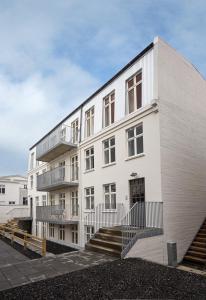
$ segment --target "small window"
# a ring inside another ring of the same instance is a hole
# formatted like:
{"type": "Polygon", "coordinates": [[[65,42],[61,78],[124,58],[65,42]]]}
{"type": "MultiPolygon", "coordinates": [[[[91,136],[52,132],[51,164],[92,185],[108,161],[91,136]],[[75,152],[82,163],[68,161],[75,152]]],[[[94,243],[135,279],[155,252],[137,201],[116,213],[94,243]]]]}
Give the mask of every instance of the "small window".
{"type": "Polygon", "coordinates": [[[128,80],[127,80],[126,84],[127,96],[127,107],[128,113],[131,113],[136,110],[142,107],[142,72],[140,72],[136,74],[128,80]]]}
{"type": "Polygon", "coordinates": [[[23,205],[28,205],[28,201],[27,197],[23,197],[23,205]]]}
{"type": "Polygon", "coordinates": [[[72,236],[72,243],[77,244],[78,244],[78,227],[76,224],[71,226],[72,236]]]}
{"type": "Polygon", "coordinates": [[[107,96],[103,99],[103,127],[106,127],[114,123],[115,115],[115,92],[113,92],[107,96]]]}
{"type": "Polygon", "coordinates": [[[94,234],[94,226],[85,226],[85,230],[86,240],[87,242],[91,239],[94,234]]]}
{"type": "Polygon", "coordinates": [[[49,237],[55,238],[54,237],[54,224],[50,223],[49,224],[49,237]]]}
{"type": "Polygon", "coordinates": [[[113,184],[108,184],[104,185],[104,197],[105,205],[105,209],[116,209],[116,184],[112,183],[113,184]]]}
{"type": "Polygon", "coordinates": [[[78,133],[79,131],[78,126],[79,126],[78,124],[79,122],[77,118],[75,121],[71,123],[72,133],[72,143],[76,144],[77,142],[78,144],[78,133]]]}
{"type": "Polygon", "coordinates": [[[103,142],[104,159],[104,163],[105,165],[108,164],[115,162],[115,137],[113,137],[108,139],[104,141],[103,142]]]}
{"type": "Polygon", "coordinates": [[[15,205],[15,201],[9,201],[9,205],[15,205]]]}
{"type": "Polygon", "coordinates": [[[87,111],[85,113],[85,137],[89,137],[94,134],[94,107],[91,108],[87,111]]]}
{"type": "Polygon", "coordinates": [[[71,180],[74,181],[78,180],[78,156],[76,155],[72,157],[71,160],[71,180]]]}
{"type": "Polygon", "coordinates": [[[85,197],[86,205],[86,209],[93,210],[94,208],[94,187],[87,187],[89,188],[85,188],[85,197]]]}
{"type": "Polygon", "coordinates": [[[86,170],[90,170],[94,169],[94,147],[92,147],[90,148],[85,150],[85,170],[88,171],[86,170]]]}
{"type": "Polygon", "coordinates": [[[5,194],[5,185],[0,185],[0,194],[5,194]]]}
{"type": "Polygon", "coordinates": [[[127,130],[128,148],[128,155],[129,157],[137,155],[143,153],[143,128],[142,124],[137,125],[139,126],[133,127],[127,130]]]}

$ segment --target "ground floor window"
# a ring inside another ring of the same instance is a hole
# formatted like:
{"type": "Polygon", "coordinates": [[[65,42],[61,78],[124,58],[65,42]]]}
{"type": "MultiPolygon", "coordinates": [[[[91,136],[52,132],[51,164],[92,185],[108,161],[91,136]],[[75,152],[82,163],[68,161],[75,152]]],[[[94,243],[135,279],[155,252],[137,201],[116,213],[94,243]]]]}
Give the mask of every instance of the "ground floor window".
{"type": "Polygon", "coordinates": [[[94,234],[94,226],[85,226],[85,230],[86,240],[88,242],[94,234]]]}
{"type": "Polygon", "coordinates": [[[63,225],[59,225],[59,240],[65,240],[65,226],[63,225]]]}
{"type": "Polygon", "coordinates": [[[42,238],[46,238],[46,224],[44,221],[42,224],[42,238]]]}
{"type": "Polygon", "coordinates": [[[72,228],[72,243],[77,244],[78,244],[78,227],[75,223],[75,225],[72,225],[71,230],[72,228]]]}
{"type": "Polygon", "coordinates": [[[95,209],[94,208],[94,187],[87,187],[89,188],[85,188],[85,195],[86,205],[86,209],[91,210],[95,209]]]}
{"type": "Polygon", "coordinates": [[[72,216],[78,216],[78,191],[72,191],[71,195],[72,205],[72,216]]]}
{"type": "Polygon", "coordinates": [[[112,183],[113,184],[108,184],[104,185],[104,197],[105,205],[105,209],[116,209],[116,184],[112,183]]]}
{"type": "Polygon", "coordinates": [[[54,224],[50,223],[49,224],[49,237],[54,237],[54,224]]]}

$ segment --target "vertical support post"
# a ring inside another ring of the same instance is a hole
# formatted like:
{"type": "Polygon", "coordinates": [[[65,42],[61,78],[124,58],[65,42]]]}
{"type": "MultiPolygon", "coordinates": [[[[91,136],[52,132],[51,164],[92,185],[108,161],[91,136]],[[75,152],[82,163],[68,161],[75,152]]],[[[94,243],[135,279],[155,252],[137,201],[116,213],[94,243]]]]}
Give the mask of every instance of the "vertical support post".
{"type": "Polygon", "coordinates": [[[174,267],[178,266],[177,265],[177,251],[176,242],[170,241],[171,242],[167,242],[167,247],[168,261],[168,265],[174,267]]]}
{"type": "Polygon", "coordinates": [[[42,239],[42,256],[45,256],[46,254],[46,239],[44,239],[46,238],[42,239]]]}

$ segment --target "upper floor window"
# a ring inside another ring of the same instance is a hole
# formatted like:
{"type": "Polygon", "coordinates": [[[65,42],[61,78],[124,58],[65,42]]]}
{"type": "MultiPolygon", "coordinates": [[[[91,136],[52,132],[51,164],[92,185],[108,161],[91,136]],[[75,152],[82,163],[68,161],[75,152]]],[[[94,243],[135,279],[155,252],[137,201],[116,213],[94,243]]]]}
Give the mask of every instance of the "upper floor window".
{"type": "Polygon", "coordinates": [[[71,160],[71,180],[73,181],[78,180],[78,156],[76,155],[72,157],[71,160]]]}
{"type": "Polygon", "coordinates": [[[104,159],[104,164],[109,164],[113,162],[115,162],[115,137],[113,137],[108,139],[104,141],[103,142],[104,159]]]}
{"type": "Polygon", "coordinates": [[[39,196],[35,197],[36,206],[39,206],[40,205],[39,201],[39,197],[37,197],[39,196]]]}
{"type": "Polygon", "coordinates": [[[95,169],[94,168],[94,147],[92,147],[90,148],[85,150],[85,167],[86,171],[89,170],[95,169]]]}
{"type": "Polygon", "coordinates": [[[94,107],[91,108],[85,112],[85,137],[88,137],[94,134],[94,107]]]}
{"type": "Polygon", "coordinates": [[[65,193],[60,193],[59,196],[59,204],[60,208],[65,209],[65,193]]]}
{"type": "Polygon", "coordinates": [[[127,130],[128,146],[128,156],[132,156],[137,155],[143,153],[143,126],[144,125],[140,124],[127,130]]]}
{"type": "Polygon", "coordinates": [[[106,127],[114,123],[115,109],[115,92],[113,92],[107,96],[103,99],[103,127],[106,127]]]}
{"type": "Polygon", "coordinates": [[[0,185],[0,194],[5,194],[5,185],[0,185]]]}
{"type": "Polygon", "coordinates": [[[116,209],[116,184],[112,183],[113,184],[108,184],[104,185],[104,197],[105,205],[105,209],[116,209]]]}
{"type": "Polygon", "coordinates": [[[75,120],[75,121],[71,123],[72,133],[72,141],[74,144],[78,142],[78,122],[79,124],[78,119],[75,120]]]}
{"type": "Polygon", "coordinates": [[[71,192],[72,208],[72,216],[78,216],[78,191],[73,191],[71,192]]]}
{"type": "Polygon", "coordinates": [[[34,153],[35,152],[31,153],[30,164],[30,169],[33,169],[34,167],[34,153]]]}
{"type": "Polygon", "coordinates": [[[42,206],[46,206],[47,204],[47,196],[46,195],[42,195],[42,206]]]}
{"type": "Polygon", "coordinates": [[[130,113],[142,107],[142,72],[140,72],[136,74],[128,80],[127,80],[126,84],[127,94],[127,103],[128,113],[130,113]]]}
{"type": "Polygon", "coordinates": [[[86,205],[86,209],[94,209],[94,187],[87,187],[89,188],[85,188],[85,195],[86,205]]]}

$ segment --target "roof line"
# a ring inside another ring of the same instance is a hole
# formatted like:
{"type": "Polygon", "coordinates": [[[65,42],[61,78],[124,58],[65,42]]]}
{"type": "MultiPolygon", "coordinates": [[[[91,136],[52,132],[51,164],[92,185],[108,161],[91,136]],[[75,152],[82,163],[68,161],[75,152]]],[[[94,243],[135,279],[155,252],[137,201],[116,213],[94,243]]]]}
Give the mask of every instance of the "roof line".
{"type": "Polygon", "coordinates": [[[31,150],[38,144],[46,137],[49,135],[65,121],[72,115],[82,107],[88,102],[95,96],[100,92],[114,80],[117,78],[126,70],[132,65],[139,59],[147,52],[154,47],[154,43],[152,42],[136,56],[127,64],[119,71],[109,80],[97,90],[83,102],[77,107],[68,115],[61,121],[52,129],[30,148],[29,150],[31,150]]]}

